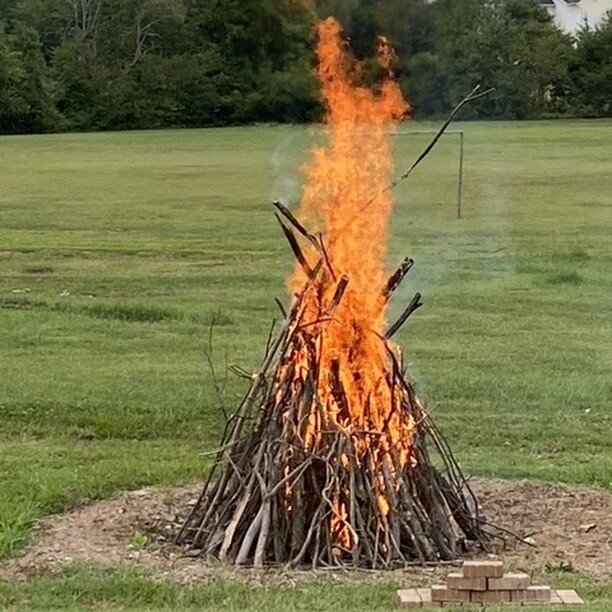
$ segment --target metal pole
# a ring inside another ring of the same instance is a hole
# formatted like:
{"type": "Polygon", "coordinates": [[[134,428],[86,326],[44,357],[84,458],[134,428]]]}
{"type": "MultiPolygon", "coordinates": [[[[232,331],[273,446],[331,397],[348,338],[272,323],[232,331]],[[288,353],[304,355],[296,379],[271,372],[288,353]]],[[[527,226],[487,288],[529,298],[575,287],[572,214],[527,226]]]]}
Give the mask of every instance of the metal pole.
{"type": "Polygon", "coordinates": [[[459,131],[460,139],[460,147],[459,166],[458,189],[457,212],[457,218],[460,219],[462,211],[462,202],[463,180],[463,173],[464,151],[464,131],[459,131]]]}

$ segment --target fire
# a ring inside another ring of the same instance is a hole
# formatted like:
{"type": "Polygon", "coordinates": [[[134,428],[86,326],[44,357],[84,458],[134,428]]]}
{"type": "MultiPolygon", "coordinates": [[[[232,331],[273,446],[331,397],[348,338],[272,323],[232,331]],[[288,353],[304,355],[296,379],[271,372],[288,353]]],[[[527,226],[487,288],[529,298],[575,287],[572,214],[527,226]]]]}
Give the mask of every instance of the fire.
{"type": "MultiPolygon", "coordinates": [[[[306,183],[298,215],[308,226],[318,225],[324,232],[324,251],[327,263],[312,283],[302,265],[298,265],[289,282],[291,289],[298,294],[303,293],[304,322],[318,326],[316,350],[318,372],[317,395],[303,424],[300,436],[305,446],[313,451],[322,446],[325,429],[341,429],[351,437],[356,454],[352,460],[377,475],[379,512],[383,515],[390,513],[391,503],[385,473],[393,479],[394,466],[409,467],[415,462],[411,452],[415,424],[412,417],[401,408],[404,397],[394,386],[388,346],[382,339],[387,299],[383,292],[387,278],[384,264],[388,234],[388,224],[393,202],[388,186],[393,165],[391,148],[394,130],[410,110],[391,71],[394,55],[386,40],[379,37],[377,59],[386,77],[372,89],[360,84],[362,67],[352,59],[337,20],[330,18],[318,24],[317,73],[326,110],[325,123],[327,146],[313,150],[311,160],[305,169],[306,183]],[[346,290],[335,308],[332,302],[340,277],[348,278],[346,290]]],[[[330,517],[330,530],[340,550],[350,550],[356,542],[356,534],[349,522],[350,493],[346,490],[331,491],[333,510],[330,517]]],[[[296,386],[302,384],[310,363],[311,348],[305,345],[292,364],[296,386]]],[[[312,269],[322,257],[321,250],[313,246],[305,253],[312,269]]],[[[337,459],[344,465],[351,460],[344,454],[337,459]]]]}
{"type": "Polygon", "coordinates": [[[409,110],[392,75],[393,52],[384,39],[378,40],[378,59],[384,79],[374,88],[364,87],[361,67],[352,60],[337,22],[331,19],[318,24],[318,74],[326,110],[326,146],[313,151],[298,218],[277,201],[278,219],[299,265],[288,281],[295,298],[281,325],[269,337],[263,361],[235,413],[228,419],[211,475],[176,539],[202,554],[239,565],[285,564],[288,568],[307,563],[314,568],[340,566],[389,568],[415,561],[426,562],[456,559],[467,540],[484,547],[487,538],[477,513],[477,503],[449,449],[406,378],[399,350],[389,339],[420,304],[418,292],[395,323],[385,330],[387,301],[415,262],[407,258],[387,280],[384,268],[389,218],[393,204],[388,186],[392,168],[391,145],[395,128],[409,110]]]}

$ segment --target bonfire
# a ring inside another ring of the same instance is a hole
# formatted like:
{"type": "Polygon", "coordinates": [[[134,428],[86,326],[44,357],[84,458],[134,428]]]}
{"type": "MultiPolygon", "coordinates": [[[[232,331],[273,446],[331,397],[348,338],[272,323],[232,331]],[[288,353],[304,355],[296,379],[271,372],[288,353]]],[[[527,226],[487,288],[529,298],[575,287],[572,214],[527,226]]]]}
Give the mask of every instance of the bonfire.
{"type": "Polygon", "coordinates": [[[387,323],[388,302],[414,264],[408,257],[390,277],[385,271],[388,225],[393,202],[390,186],[393,132],[410,111],[391,72],[393,53],[384,38],[378,40],[378,60],[385,77],[372,89],[361,84],[360,68],[351,57],[337,21],[329,19],[318,24],[317,72],[326,109],[327,146],[315,149],[305,170],[306,184],[297,216],[281,203],[275,203],[278,220],[296,258],[296,267],[288,283],[293,298],[280,327],[270,335],[264,360],[236,413],[227,422],[215,464],[201,495],[179,533],[178,542],[189,545],[195,553],[238,565],[339,566],[379,568],[456,559],[472,543],[483,545],[486,540],[478,514],[478,504],[444,440],[409,381],[400,349],[391,339],[421,303],[417,293],[394,324],[387,323]],[[306,229],[319,226],[321,233],[306,229]]]}

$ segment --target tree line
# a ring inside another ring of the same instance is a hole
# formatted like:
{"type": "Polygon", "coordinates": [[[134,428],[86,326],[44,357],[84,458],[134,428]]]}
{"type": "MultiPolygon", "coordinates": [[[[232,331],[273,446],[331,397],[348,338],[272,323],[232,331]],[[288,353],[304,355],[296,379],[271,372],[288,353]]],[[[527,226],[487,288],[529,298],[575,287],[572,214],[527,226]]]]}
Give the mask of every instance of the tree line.
{"type": "Polygon", "coordinates": [[[557,29],[544,9],[532,0],[326,0],[308,2],[297,0],[0,0],[0,133],[28,133],[67,130],[101,130],[212,126],[256,122],[302,122],[316,120],[321,112],[312,71],[313,53],[312,25],[315,19],[335,14],[342,22],[356,54],[365,63],[364,79],[376,79],[376,69],[372,59],[376,34],[385,33],[398,53],[396,73],[417,117],[443,115],[477,83],[496,88],[494,93],[468,111],[475,118],[530,118],[556,116],[610,116],[612,109],[612,21],[609,16],[597,29],[583,29],[574,39],[557,29]]]}

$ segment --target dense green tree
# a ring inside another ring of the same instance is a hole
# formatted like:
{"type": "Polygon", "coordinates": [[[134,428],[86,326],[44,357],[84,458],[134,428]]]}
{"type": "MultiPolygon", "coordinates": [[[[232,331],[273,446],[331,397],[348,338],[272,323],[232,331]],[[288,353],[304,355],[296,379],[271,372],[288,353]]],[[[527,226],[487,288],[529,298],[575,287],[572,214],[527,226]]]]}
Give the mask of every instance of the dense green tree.
{"type": "Polygon", "coordinates": [[[434,24],[434,42],[433,57],[413,58],[410,73],[416,80],[415,94],[428,112],[438,112],[439,108],[452,106],[477,84],[496,87],[493,94],[468,110],[471,116],[527,118],[558,110],[560,103],[560,96],[567,84],[567,66],[572,53],[571,39],[556,28],[545,11],[530,0],[509,0],[490,3],[477,0],[440,0],[432,5],[434,24]],[[428,70],[437,87],[432,92],[426,77],[416,75],[416,69],[428,70]],[[435,98],[428,98],[432,93],[435,98]]]}
{"type": "Polygon", "coordinates": [[[417,116],[443,115],[477,83],[496,87],[495,93],[469,109],[466,116],[520,118],[564,114],[609,115],[612,111],[611,73],[612,39],[610,18],[598,30],[582,30],[574,41],[560,32],[534,0],[268,0],[0,0],[0,133],[62,129],[82,130],[219,125],[257,121],[308,121],[320,116],[316,83],[313,76],[312,29],[316,19],[334,14],[342,21],[357,57],[363,60],[365,80],[375,81],[381,74],[373,58],[376,35],[385,33],[398,53],[397,74],[417,116]]]}
{"type": "Polygon", "coordinates": [[[0,21],[0,133],[26,133],[46,131],[54,129],[58,125],[57,116],[52,100],[50,84],[46,76],[46,68],[36,31],[21,23],[17,24],[11,34],[7,34],[4,24],[0,21]]]}
{"type": "Polygon", "coordinates": [[[64,120],[63,126],[69,130],[95,130],[108,128],[105,119],[108,112],[109,102],[113,92],[109,86],[112,78],[111,71],[96,59],[89,41],[79,38],[75,38],[64,42],[55,50],[52,67],[52,76],[56,82],[56,105],[64,120]]]}
{"type": "Polygon", "coordinates": [[[215,81],[220,99],[219,119],[223,122],[237,122],[261,120],[285,120],[302,121],[310,116],[315,98],[315,86],[308,65],[310,55],[308,45],[310,34],[308,23],[295,18],[300,12],[291,13],[285,4],[269,0],[212,0],[204,5],[196,0],[188,9],[188,29],[193,48],[213,48],[219,61],[210,70],[210,75],[215,81]]]}
{"type": "Polygon", "coordinates": [[[64,39],[72,35],[71,28],[71,7],[68,0],[13,0],[13,7],[10,13],[13,23],[22,23],[34,29],[38,34],[43,54],[47,61],[51,58],[56,47],[60,45],[64,39]]]}
{"type": "Polygon", "coordinates": [[[603,23],[596,29],[585,28],[578,34],[576,52],[571,61],[569,69],[571,82],[570,98],[578,114],[596,117],[610,116],[612,112],[612,12],[609,12],[603,23]]]}
{"type": "Polygon", "coordinates": [[[185,7],[182,0],[133,0],[129,3],[124,0],[106,0],[102,6],[97,45],[98,53],[109,66],[134,67],[151,53],[176,54],[176,35],[184,35],[183,28],[185,17],[185,7]]]}
{"type": "Polygon", "coordinates": [[[10,47],[4,24],[0,21],[0,130],[4,133],[11,133],[18,130],[21,115],[24,110],[24,103],[21,94],[21,87],[26,75],[18,53],[10,47]]]}

